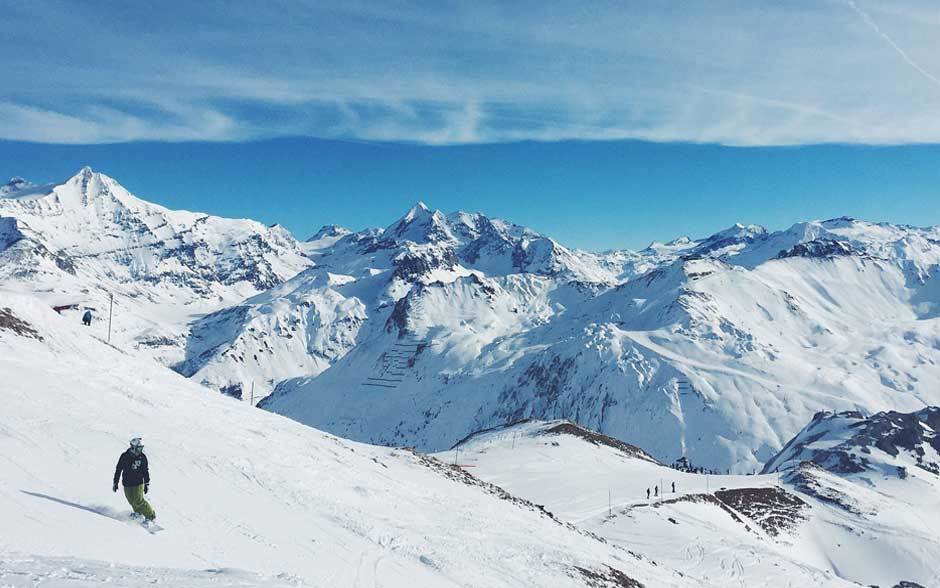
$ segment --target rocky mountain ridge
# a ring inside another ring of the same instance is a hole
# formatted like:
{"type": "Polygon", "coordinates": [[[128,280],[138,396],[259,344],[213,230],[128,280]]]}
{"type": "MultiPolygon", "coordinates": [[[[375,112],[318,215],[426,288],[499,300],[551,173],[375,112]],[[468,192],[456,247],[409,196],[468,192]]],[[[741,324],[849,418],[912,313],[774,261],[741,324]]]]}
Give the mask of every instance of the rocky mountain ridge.
{"type": "Polygon", "coordinates": [[[766,464],[764,473],[789,470],[809,461],[830,472],[840,474],[859,474],[876,473],[887,476],[907,477],[910,467],[916,467],[940,477],[940,407],[927,407],[916,412],[904,413],[893,411],[882,412],[866,417],[857,411],[833,412],[821,412],[814,415],[813,420],[782,449],[780,453],[766,464]]]}

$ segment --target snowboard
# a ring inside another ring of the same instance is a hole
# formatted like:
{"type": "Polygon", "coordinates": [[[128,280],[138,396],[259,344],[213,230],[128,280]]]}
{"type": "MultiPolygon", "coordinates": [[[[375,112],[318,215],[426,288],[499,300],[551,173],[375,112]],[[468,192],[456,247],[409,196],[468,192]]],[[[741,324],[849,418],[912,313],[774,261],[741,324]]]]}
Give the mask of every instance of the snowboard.
{"type": "Polygon", "coordinates": [[[140,523],[140,526],[151,534],[155,534],[163,530],[163,527],[152,522],[150,523],[140,523]]]}
{"type": "Polygon", "coordinates": [[[164,528],[154,522],[148,522],[139,515],[135,514],[130,514],[126,520],[130,523],[136,524],[138,525],[152,534],[156,534],[158,532],[163,530],[164,528]]]}

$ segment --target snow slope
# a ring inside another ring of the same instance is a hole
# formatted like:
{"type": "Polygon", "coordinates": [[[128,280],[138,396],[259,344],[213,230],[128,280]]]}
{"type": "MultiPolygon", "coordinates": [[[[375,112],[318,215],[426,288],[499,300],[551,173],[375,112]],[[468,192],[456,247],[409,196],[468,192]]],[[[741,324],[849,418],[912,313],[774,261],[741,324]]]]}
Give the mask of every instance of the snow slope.
{"type": "Polygon", "coordinates": [[[633,586],[628,577],[648,586],[698,586],[680,575],[562,523],[534,506],[428,457],[405,450],[367,446],[346,441],[208,391],[155,363],[104,344],[72,320],[53,313],[41,299],[0,290],[0,453],[0,585],[82,586],[110,582],[130,586],[161,584],[204,586],[633,586]],[[131,435],[143,436],[151,464],[152,484],[149,496],[163,530],[153,534],[126,520],[127,507],[122,496],[109,492],[114,463],[131,435]]]}
{"type": "MultiPolygon", "coordinates": [[[[437,457],[458,461],[477,476],[546,507],[558,517],[679,570],[702,583],[745,587],[892,586],[908,580],[923,586],[939,585],[935,563],[940,553],[937,507],[940,497],[938,474],[921,469],[902,480],[891,469],[887,478],[869,471],[866,482],[811,467],[816,486],[802,484],[789,473],[767,473],[760,475],[705,475],[682,472],[660,465],[635,448],[563,421],[531,421],[478,433],[437,457]],[[658,486],[666,493],[646,499],[646,489],[658,486]]],[[[835,439],[826,434],[815,439],[820,446],[831,447],[835,439]]],[[[820,430],[818,425],[806,431],[813,439],[820,430]]],[[[807,435],[800,433],[792,447],[807,435]]],[[[827,431],[844,430],[840,427],[826,427],[827,431]]]]}

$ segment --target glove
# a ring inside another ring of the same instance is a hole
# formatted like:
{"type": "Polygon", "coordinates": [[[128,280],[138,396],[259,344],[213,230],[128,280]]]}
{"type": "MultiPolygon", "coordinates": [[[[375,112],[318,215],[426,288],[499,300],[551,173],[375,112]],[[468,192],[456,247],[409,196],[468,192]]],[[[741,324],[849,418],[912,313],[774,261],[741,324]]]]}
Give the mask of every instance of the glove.
{"type": "Polygon", "coordinates": [[[149,490],[149,482],[144,484],[144,493],[147,494],[149,490]]]}
{"type": "Polygon", "coordinates": [[[116,493],[118,489],[118,484],[116,483],[114,483],[112,488],[113,492],[115,492],[116,493]]]}

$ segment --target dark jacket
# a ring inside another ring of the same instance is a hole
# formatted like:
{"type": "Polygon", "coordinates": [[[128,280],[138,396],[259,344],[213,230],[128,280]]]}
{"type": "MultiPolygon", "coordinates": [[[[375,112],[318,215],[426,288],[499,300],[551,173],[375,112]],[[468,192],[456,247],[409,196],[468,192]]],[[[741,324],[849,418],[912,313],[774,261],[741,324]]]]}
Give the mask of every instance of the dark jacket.
{"type": "Polygon", "coordinates": [[[123,486],[128,487],[136,486],[150,482],[147,456],[144,453],[136,454],[128,448],[120,457],[116,467],[113,483],[116,485],[123,474],[123,486]]]}

